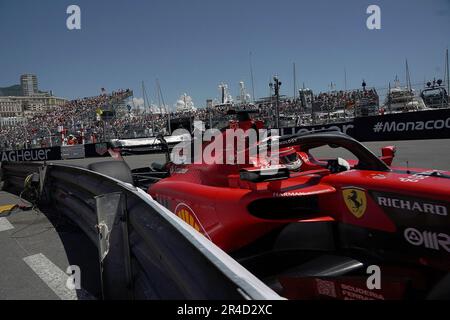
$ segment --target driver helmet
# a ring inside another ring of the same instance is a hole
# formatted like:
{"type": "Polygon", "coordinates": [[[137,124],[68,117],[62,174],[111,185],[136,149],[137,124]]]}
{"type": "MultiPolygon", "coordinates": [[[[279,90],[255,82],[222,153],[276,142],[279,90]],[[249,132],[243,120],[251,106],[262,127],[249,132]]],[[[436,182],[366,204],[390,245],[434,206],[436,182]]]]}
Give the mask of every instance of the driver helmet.
{"type": "Polygon", "coordinates": [[[302,162],[298,155],[296,151],[293,147],[287,147],[289,148],[284,148],[280,149],[279,153],[280,155],[280,164],[285,166],[287,168],[292,171],[296,171],[300,170],[302,163],[302,162]]]}

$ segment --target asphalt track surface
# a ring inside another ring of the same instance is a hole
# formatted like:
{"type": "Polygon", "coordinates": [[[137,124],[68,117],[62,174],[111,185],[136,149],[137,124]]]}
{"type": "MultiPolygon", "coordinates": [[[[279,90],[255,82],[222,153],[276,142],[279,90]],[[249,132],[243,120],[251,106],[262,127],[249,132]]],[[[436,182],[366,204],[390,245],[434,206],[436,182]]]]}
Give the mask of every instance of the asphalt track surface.
{"type": "MultiPolygon", "coordinates": [[[[1,266],[0,279],[0,299],[17,300],[27,299],[33,300],[37,299],[42,300],[78,300],[93,299],[91,293],[98,295],[100,291],[99,274],[98,264],[91,261],[98,261],[98,255],[96,247],[91,244],[89,239],[72,223],[68,224],[61,218],[51,221],[48,216],[39,210],[27,210],[15,209],[7,216],[0,217],[0,262],[1,266]],[[69,265],[77,265],[83,272],[80,290],[69,289],[66,285],[69,276],[66,272],[69,265]]],[[[14,195],[0,190],[0,205],[22,204],[30,204],[14,195]]]]}
{"type": "MultiPolygon", "coordinates": [[[[368,142],[363,144],[377,155],[381,155],[381,147],[386,146],[393,145],[397,147],[397,151],[393,165],[396,166],[406,167],[408,162],[409,168],[415,168],[436,169],[450,171],[450,139],[444,139],[440,140],[424,140],[384,142],[368,142]]],[[[165,157],[161,154],[147,154],[149,155],[128,156],[124,157],[125,160],[132,169],[136,168],[149,166],[153,162],[164,162],[165,157]]],[[[55,163],[60,163],[78,165],[84,166],[90,163],[110,160],[107,158],[90,158],[88,159],[79,159],[59,161],[52,161],[55,163]]],[[[326,158],[331,157],[340,156],[347,158],[348,152],[341,153],[334,150],[317,150],[314,156],[326,158]]]]}

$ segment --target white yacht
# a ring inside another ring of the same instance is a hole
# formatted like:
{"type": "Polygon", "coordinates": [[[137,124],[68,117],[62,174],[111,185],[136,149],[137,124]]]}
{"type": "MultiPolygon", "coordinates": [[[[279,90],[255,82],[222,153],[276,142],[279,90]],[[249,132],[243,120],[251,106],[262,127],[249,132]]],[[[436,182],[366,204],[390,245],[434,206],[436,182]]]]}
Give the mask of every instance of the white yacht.
{"type": "Polygon", "coordinates": [[[415,95],[415,90],[410,87],[401,87],[398,79],[396,79],[394,87],[389,89],[388,95],[386,97],[384,108],[386,113],[394,113],[416,111],[426,110],[427,108],[422,98],[415,95]]]}
{"type": "Polygon", "coordinates": [[[177,112],[184,113],[186,113],[196,111],[196,107],[195,107],[191,96],[190,96],[185,93],[183,94],[182,94],[175,104],[175,108],[177,112]]]}

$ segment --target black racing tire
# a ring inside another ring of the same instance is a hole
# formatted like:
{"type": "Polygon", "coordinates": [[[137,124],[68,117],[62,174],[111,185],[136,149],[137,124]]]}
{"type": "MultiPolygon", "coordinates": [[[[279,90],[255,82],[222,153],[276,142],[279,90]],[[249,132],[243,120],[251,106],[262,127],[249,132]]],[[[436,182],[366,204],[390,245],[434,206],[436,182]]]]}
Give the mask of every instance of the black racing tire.
{"type": "Polygon", "coordinates": [[[441,279],[430,292],[427,297],[427,300],[450,300],[450,273],[449,273],[441,279]]]}
{"type": "Polygon", "coordinates": [[[130,167],[128,166],[126,162],[122,161],[106,161],[102,162],[93,163],[88,165],[88,169],[97,172],[114,178],[127,183],[133,184],[133,178],[130,167]]]}

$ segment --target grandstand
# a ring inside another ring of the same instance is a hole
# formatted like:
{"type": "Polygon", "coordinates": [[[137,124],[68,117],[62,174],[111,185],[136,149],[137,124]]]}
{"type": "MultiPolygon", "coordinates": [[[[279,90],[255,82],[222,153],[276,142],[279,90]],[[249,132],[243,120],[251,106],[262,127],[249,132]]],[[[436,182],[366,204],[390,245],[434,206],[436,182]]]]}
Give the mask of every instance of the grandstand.
{"type": "MultiPolygon", "coordinates": [[[[96,142],[106,138],[106,128],[112,126],[112,123],[105,123],[96,117],[98,110],[107,111],[114,110],[116,104],[120,104],[134,94],[130,89],[114,91],[110,94],[103,94],[99,96],[91,97],[87,97],[70,101],[61,106],[57,106],[45,114],[37,114],[29,119],[25,125],[25,123],[7,127],[0,129],[0,147],[2,150],[27,148],[46,147],[69,144],[96,142]]],[[[115,119],[110,119],[113,123],[115,119]]]]}
{"type": "MultiPolygon", "coordinates": [[[[98,96],[74,100],[53,109],[45,115],[36,115],[27,122],[0,129],[0,150],[45,147],[106,141],[115,138],[121,139],[149,137],[158,133],[169,134],[178,127],[192,131],[194,121],[201,121],[205,124],[205,128],[222,128],[227,126],[232,117],[226,115],[229,110],[254,110],[258,111],[253,117],[264,122],[269,127],[273,127],[275,123],[275,103],[274,98],[270,97],[259,99],[255,103],[218,105],[188,110],[182,109],[169,113],[133,110],[127,104],[128,100],[134,93],[129,89],[116,91],[109,94],[104,93],[98,96]]],[[[280,127],[290,127],[306,125],[322,124],[347,121],[354,117],[378,114],[380,103],[380,97],[377,89],[363,87],[362,89],[321,92],[314,95],[311,89],[304,89],[296,99],[281,95],[279,103],[280,127]]]]}

